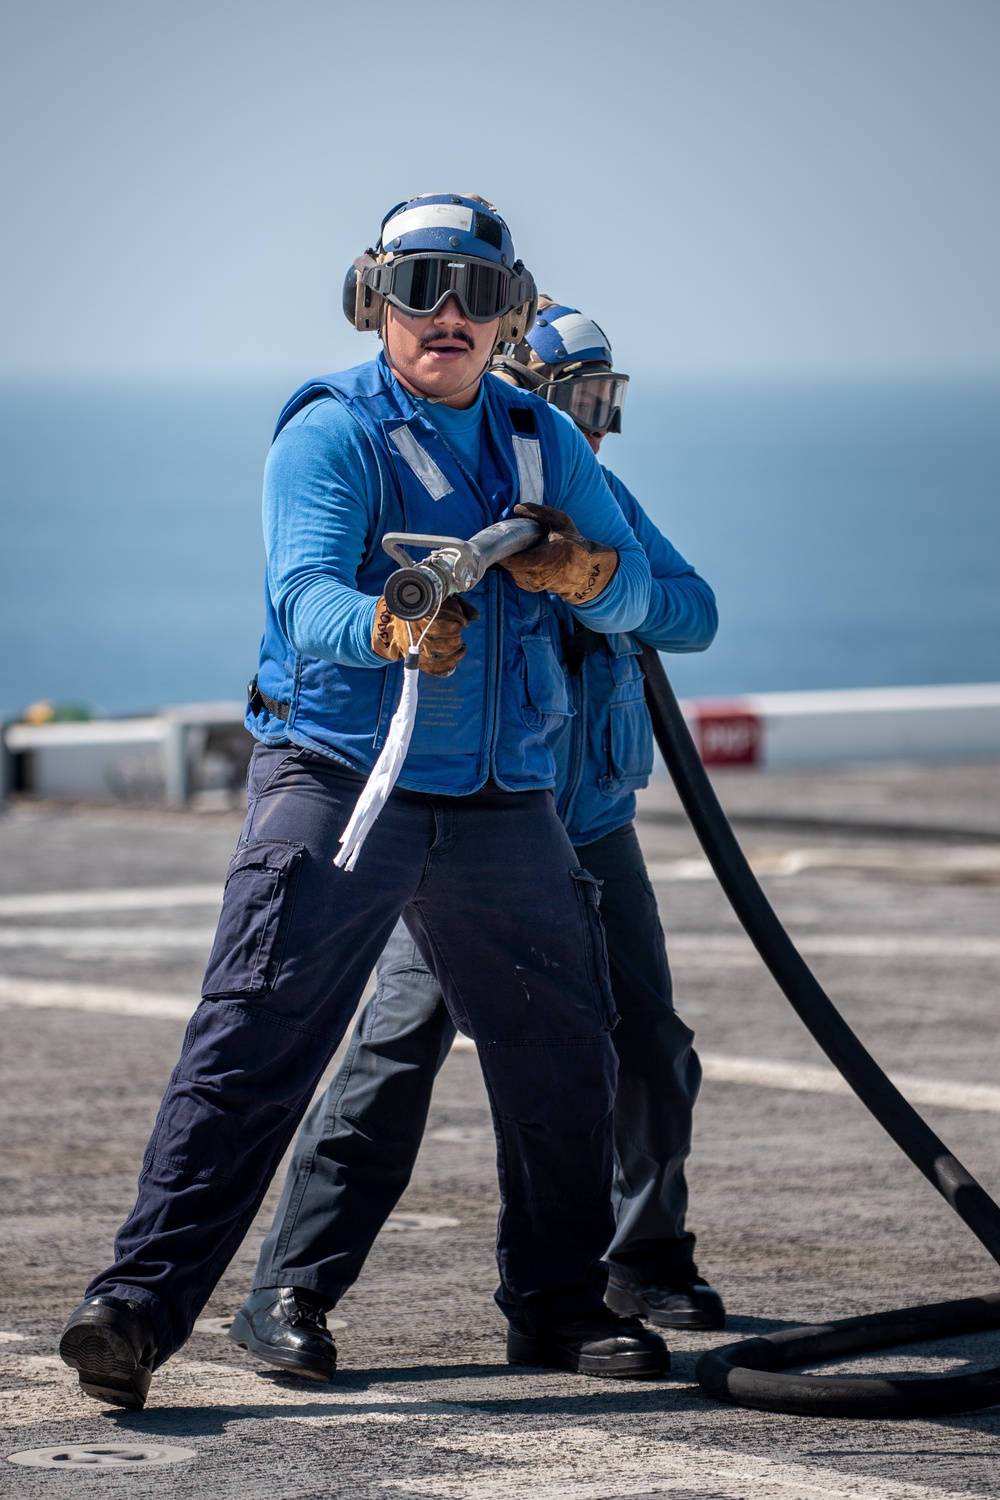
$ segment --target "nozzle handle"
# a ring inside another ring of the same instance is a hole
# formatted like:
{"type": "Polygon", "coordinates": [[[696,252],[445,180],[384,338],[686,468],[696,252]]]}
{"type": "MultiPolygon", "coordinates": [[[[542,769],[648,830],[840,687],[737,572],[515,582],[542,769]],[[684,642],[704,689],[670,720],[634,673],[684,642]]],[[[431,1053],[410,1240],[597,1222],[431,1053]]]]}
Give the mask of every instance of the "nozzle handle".
{"type": "Polygon", "coordinates": [[[506,557],[529,548],[545,535],[545,529],[534,521],[519,517],[509,517],[486,528],[467,539],[412,533],[386,533],[382,546],[402,566],[387,579],[383,592],[387,607],[397,618],[413,621],[427,617],[446,598],[453,594],[469,592],[480,581],[490,566],[506,557]],[[425,559],[415,563],[406,547],[425,547],[433,549],[425,559]]]}

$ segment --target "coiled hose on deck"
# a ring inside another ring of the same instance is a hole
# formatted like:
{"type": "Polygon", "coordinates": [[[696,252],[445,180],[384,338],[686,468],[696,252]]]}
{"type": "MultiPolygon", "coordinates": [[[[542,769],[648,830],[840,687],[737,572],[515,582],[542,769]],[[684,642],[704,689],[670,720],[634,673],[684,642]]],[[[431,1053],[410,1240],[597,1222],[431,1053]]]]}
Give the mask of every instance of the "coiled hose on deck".
{"type": "MultiPolygon", "coordinates": [[[[873,1116],[1000,1264],[1000,1209],[894,1086],[843,1019],[798,952],[758,884],[712,788],[658,655],[646,645],[642,653],[646,697],[658,745],[684,808],[724,892],[760,956],[804,1024],[873,1116]]],[[[1000,1327],[1000,1292],[983,1296],[844,1319],[821,1326],[795,1328],[747,1340],[703,1354],[695,1371],[703,1391],[717,1399],[752,1408],[793,1414],[884,1418],[964,1412],[1000,1403],[1000,1367],[956,1376],[906,1379],[853,1379],[784,1374],[789,1367],[833,1359],[868,1350],[1000,1327]]]]}

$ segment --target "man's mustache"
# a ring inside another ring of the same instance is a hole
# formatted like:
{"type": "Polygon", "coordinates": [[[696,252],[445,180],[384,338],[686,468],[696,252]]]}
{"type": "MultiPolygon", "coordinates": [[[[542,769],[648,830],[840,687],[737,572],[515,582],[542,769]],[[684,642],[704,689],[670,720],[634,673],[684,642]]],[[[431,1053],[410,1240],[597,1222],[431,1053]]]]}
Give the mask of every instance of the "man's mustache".
{"type": "Polygon", "coordinates": [[[432,333],[425,336],[421,339],[421,346],[424,350],[439,342],[464,342],[472,351],[476,347],[473,338],[464,330],[458,329],[451,333],[432,333]]]}

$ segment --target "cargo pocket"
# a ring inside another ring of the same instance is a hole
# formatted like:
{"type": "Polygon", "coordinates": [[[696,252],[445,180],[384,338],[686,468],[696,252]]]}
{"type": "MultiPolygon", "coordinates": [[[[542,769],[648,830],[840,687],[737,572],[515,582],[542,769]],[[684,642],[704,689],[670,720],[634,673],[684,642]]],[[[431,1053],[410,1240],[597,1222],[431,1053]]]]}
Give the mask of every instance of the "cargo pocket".
{"type": "Polygon", "coordinates": [[[285,939],[294,904],[296,882],[304,845],[261,841],[239,848],[229,867],[222,910],[202,989],[204,999],[233,995],[262,995],[272,988],[280,966],[285,939]]]}
{"type": "Polygon", "coordinates": [[[600,790],[604,795],[615,797],[643,786],[647,783],[653,764],[653,746],[651,722],[644,698],[614,703],[609,706],[606,736],[607,759],[605,773],[599,779],[600,790]]]}
{"type": "Polygon", "coordinates": [[[606,938],[600,915],[600,897],[601,883],[588,871],[582,868],[570,870],[580,904],[589,965],[600,1022],[604,1029],[611,1030],[619,1020],[610,984],[606,938]]]}
{"type": "Polygon", "coordinates": [[[574,712],[569,700],[564,673],[548,636],[539,634],[522,637],[520,642],[525,662],[525,704],[521,712],[525,722],[531,729],[544,730],[550,716],[571,716],[574,712]]]}

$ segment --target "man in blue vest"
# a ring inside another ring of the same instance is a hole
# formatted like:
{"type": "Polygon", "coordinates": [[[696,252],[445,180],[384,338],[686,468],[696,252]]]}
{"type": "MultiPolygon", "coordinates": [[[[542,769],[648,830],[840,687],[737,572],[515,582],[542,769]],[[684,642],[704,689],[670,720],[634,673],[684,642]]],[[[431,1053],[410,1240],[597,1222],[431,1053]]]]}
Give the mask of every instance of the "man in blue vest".
{"type": "Polygon", "coordinates": [[[476,1040],[493,1108],[502,1165],[497,1300],[508,1321],[508,1358],[590,1374],[658,1375],[668,1362],[661,1339],[606,1309],[603,1252],[611,1238],[612,1118],[617,1058],[609,1034],[616,1019],[598,910],[599,884],[581,865],[553,806],[554,761],[546,734],[571,711],[549,595],[566,599],[575,620],[600,633],[633,629],[649,609],[650,569],[581,433],[537,397],[483,376],[499,342],[517,342],[532,323],[536,291],[493,205],[466,195],[425,195],[390,210],[375,248],[357,259],[344,293],[352,323],[382,334],[378,359],[303,387],[282,412],[265,472],[266,622],[247,723],[259,742],[249,771],[247,819],[227,877],[223,907],[202,991],[146,1151],[135,1206],[116,1238],[114,1264],[96,1277],[63,1333],[59,1352],[94,1398],[140,1408],[155,1368],[183,1343],[248,1226],[400,915],[442,987],[453,1021],[476,1040]],[[546,524],[530,577],[492,568],[470,596],[411,628],[388,611],[382,592],[392,566],[380,543],[388,530],[468,537],[520,504],[546,524]],[[351,872],[334,866],[338,843],[380,750],[401,689],[402,657],[416,636],[426,681],[404,770],[351,872]]]}
{"type": "MultiPolygon", "coordinates": [[[[636,788],[646,784],[652,765],[652,735],[637,658],[638,640],[673,652],[705,650],[715,636],[717,617],[713,592],[659,531],[619,479],[605,468],[605,478],[650,562],[653,581],[650,610],[633,635],[591,633],[556,599],[570,702],[576,712],[550,735],[558,766],[556,804],[582,865],[602,881],[602,912],[619,1023],[612,1034],[620,1064],[614,1120],[616,1233],[608,1254],[611,1276],[606,1300],[619,1312],[636,1313],[660,1327],[717,1328],[725,1322],[722,1299],[700,1276],[693,1259],[695,1236],[684,1226],[688,1192],[684,1172],[701,1072],[689,1029],[673,1009],[670,977],[659,916],[633,825],[636,788]]],[[[269,1363],[316,1378],[332,1378],[337,1354],[324,1317],[356,1279],[377,1235],[407,1186],[425,1127],[433,1084],[456,1033],[438,985],[402,921],[379,961],[376,992],[357,1022],[343,1066],[311,1110],[300,1132],[273,1226],[262,1246],[252,1292],[230,1328],[230,1339],[269,1363]]],[[[576,310],[541,297],[535,326],[509,357],[496,356],[492,372],[542,396],[576,422],[596,454],[607,431],[619,432],[627,378],[614,371],[610,345],[601,328],[576,310]]],[[[509,564],[515,570],[533,566],[527,553],[509,564]]]]}

